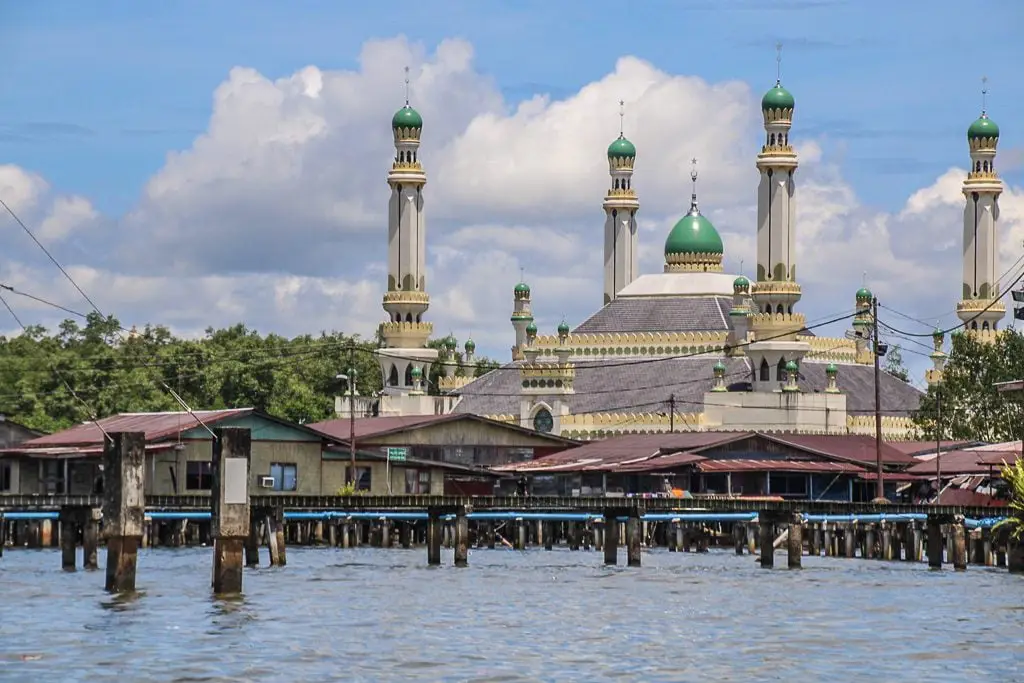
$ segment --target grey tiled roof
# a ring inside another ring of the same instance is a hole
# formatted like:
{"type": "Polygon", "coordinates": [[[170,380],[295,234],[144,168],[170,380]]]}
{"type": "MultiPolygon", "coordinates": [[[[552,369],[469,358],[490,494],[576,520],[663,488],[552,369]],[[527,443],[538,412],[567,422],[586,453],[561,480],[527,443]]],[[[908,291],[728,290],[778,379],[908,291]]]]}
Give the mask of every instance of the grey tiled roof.
{"type": "MultiPolygon", "coordinates": [[[[575,393],[564,398],[573,414],[601,412],[657,412],[666,410],[668,397],[674,394],[679,412],[696,412],[702,410],[704,394],[713,387],[713,366],[720,358],[708,357],[671,358],[646,361],[630,360],[576,362],[575,393]]],[[[461,389],[462,398],[454,412],[468,412],[482,415],[519,414],[520,388],[519,363],[510,363],[483,376],[461,389]]],[[[839,389],[847,395],[847,409],[850,414],[871,413],[874,408],[873,367],[864,365],[839,365],[838,381],[839,389]]],[[[908,417],[918,406],[921,395],[918,389],[882,372],[882,414],[908,417]]],[[[826,364],[807,361],[801,364],[800,387],[807,392],[823,391],[827,385],[826,364]]],[[[750,380],[750,361],[745,358],[725,359],[727,382],[733,390],[744,390],[743,383],[750,380]]]]}
{"type": "Polygon", "coordinates": [[[603,307],[575,329],[575,333],[680,332],[713,331],[730,329],[728,314],[732,307],[732,300],[728,297],[707,296],[703,297],[625,297],[616,299],[603,307]]]}

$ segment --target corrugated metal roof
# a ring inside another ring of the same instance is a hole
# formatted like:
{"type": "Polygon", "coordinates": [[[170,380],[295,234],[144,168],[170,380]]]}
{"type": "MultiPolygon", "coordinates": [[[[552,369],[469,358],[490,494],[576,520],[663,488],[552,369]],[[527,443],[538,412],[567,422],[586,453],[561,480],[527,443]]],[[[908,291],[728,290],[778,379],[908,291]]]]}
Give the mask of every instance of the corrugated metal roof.
{"type": "MultiPolygon", "coordinates": [[[[1001,451],[972,448],[973,449],[956,450],[942,453],[939,458],[942,477],[966,474],[987,474],[992,471],[998,474],[1004,460],[1009,464],[1019,458],[1019,451],[1001,451]]],[[[908,473],[934,476],[936,469],[935,456],[920,461],[906,470],[908,473]]]]}
{"type": "MultiPolygon", "coordinates": [[[[934,454],[936,447],[936,441],[905,441],[903,442],[887,442],[890,447],[907,455],[918,456],[926,454],[934,454]]],[[[964,448],[978,442],[966,440],[949,440],[940,442],[939,447],[944,451],[964,448]]]]}
{"type": "Polygon", "coordinates": [[[556,463],[563,463],[587,460],[606,462],[614,462],[654,456],[660,453],[674,453],[682,451],[691,451],[748,437],[751,433],[741,432],[686,432],[680,433],[645,434],[617,436],[602,440],[589,442],[582,446],[547,456],[535,462],[556,463]]]}
{"type": "Polygon", "coordinates": [[[194,411],[194,415],[182,411],[150,413],[124,413],[101,419],[98,423],[102,429],[93,422],[83,423],[62,431],[27,441],[18,446],[16,450],[27,450],[37,448],[68,446],[97,446],[102,447],[104,439],[103,432],[145,432],[147,441],[158,440],[187,431],[200,426],[199,420],[208,425],[233,417],[245,415],[254,412],[252,408],[194,411]]]}
{"type": "Polygon", "coordinates": [[[620,472],[631,472],[636,473],[665,471],[698,463],[708,459],[703,456],[693,453],[683,452],[668,455],[660,456],[638,462],[624,464],[613,471],[620,472]]]}
{"type": "Polygon", "coordinates": [[[783,460],[723,459],[721,460],[707,460],[697,463],[696,467],[699,471],[708,473],[747,472],[793,472],[857,473],[864,472],[864,468],[848,463],[829,461],[795,460],[783,460]]]}
{"type": "MultiPolygon", "coordinates": [[[[431,415],[397,416],[357,418],[354,420],[355,436],[357,440],[378,434],[455,419],[459,416],[447,415],[431,415]]],[[[351,425],[349,418],[339,418],[306,425],[335,439],[346,442],[351,438],[351,425]]]]}
{"type": "MultiPolygon", "coordinates": [[[[834,458],[860,463],[872,463],[876,462],[875,437],[867,435],[830,435],[780,434],[773,433],[765,436],[775,441],[791,445],[812,452],[816,452],[834,458]]],[[[904,465],[918,462],[914,457],[894,448],[888,442],[882,442],[882,463],[893,465],[904,465]]]]}

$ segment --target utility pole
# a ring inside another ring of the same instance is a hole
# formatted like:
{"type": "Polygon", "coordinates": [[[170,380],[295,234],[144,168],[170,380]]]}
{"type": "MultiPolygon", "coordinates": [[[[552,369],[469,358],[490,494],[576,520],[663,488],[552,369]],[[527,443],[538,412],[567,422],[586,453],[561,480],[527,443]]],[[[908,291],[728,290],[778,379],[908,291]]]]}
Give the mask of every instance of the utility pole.
{"type": "Polygon", "coordinates": [[[872,300],[873,354],[874,358],[874,381],[876,461],[876,472],[877,476],[876,489],[876,498],[884,498],[884,489],[882,455],[882,425],[880,403],[880,349],[878,319],[878,300],[873,295],[872,300]]]}
{"type": "Polygon", "coordinates": [[[669,415],[670,419],[670,433],[674,433],[674,421],[676,401],[674,393],[670,395],[668,401],[670,409],[669,415]]]}
{"type": "Polygon", "coordinates": [[[356,371],[354,363],[354,347],[350,347],[349,360],[349,368],[348,377],[350,401],[349,407],[350,417],[350,481],[354,488],[357,480],[356,473],[356,449],[355,426],[355,405],[356,371]]]}
{"type": "Polygon", "coordinates": [[[939,505],[941,496],[941,438],[941,399],[940,386],[936,385],[936,495],[935,504],[939,505]]]}

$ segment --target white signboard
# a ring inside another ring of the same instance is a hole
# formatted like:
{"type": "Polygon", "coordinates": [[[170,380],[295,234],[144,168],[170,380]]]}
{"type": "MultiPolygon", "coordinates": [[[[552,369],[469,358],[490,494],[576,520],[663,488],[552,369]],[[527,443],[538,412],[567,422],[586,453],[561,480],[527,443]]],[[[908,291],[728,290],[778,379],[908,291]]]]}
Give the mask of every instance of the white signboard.
{"type": "Polygon", "coordinates": [[[223,479],[224,485],[222,502],[227,505],[248,504],[248,460],[244,458],[233,458],[223,459],[223,479]]]}

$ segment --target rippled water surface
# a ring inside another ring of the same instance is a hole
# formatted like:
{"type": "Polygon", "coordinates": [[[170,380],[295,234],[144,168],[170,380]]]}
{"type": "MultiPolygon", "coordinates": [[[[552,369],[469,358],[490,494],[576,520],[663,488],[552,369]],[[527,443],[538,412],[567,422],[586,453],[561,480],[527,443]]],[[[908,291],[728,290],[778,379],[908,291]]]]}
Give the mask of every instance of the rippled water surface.
{"type": "Polygon", "coordinates": [[[753,558],[717,550],[705,555],[659,551],[646,552],[642,569],[604,568],[597,552],[471,550],[469,569],[454,569],[448,550],[441,568],[427,568],[425,549],[289,549],[287,568],[247,571],[244,598],[220,601],[209,594],[212,554],[210,549],[147,550],[139,556],[138,596],[118,599],[103,593],[103,572],[61,572],[59,550],[8,550],[0,561],[0,681],[535,681],[750,681],[755,680],[1024,681],[1024,580],[1000,570],[972,567],[965,573],[927,571],[926,565],[805,557],[803,571],[761,570],[753,558]]]}

